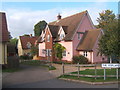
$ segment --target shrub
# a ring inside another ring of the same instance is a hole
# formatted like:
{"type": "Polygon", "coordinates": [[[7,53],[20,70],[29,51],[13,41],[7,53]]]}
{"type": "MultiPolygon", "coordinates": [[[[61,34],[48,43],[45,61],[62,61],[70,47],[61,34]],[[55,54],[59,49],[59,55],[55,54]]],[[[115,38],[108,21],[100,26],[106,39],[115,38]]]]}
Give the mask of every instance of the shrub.
{"type": "Polygon", "coordinates": [[[73,64],[78,64],[76,63],[83,64],[88,64],[89,63],[87,58],[81,55],[79,56],[73,56],[72,61],[73,64]]]}
{"type": "Polygon", "coordinates": [[[22,55],[21,54],[20,59],[25,60],[32,59],[32,56],[26,55],[22,55]]]}

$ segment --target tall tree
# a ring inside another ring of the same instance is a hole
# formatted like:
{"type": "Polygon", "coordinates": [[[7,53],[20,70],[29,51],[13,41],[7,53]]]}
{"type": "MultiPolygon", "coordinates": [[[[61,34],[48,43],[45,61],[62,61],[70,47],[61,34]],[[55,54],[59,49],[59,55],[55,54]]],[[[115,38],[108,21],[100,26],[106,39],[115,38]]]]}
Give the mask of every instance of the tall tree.
{"type": "Polygon", "coordinates": [[[36,36],[40,36],[42,31],[43,30],[44,30],[47,24],[46,21],[42,20],[44,21],[39,21],[34,27],[34,35],[36,36]]]}
{"type": "Polygon", "coordinates": [[[99,23],[98,27],[101,28],[105,29],[103,30],[107,30],[109,27],[106,25],[115,20],[115,13],[114,15],[113,11],[109,10],[106,10],[100,13],[99,14],[99,18],[97,18],[98,23],[99,23]]]}
{"type": "Polygon", "coordinates": [[[106,13],[101,12],[103,13],[100,13],[100,19],[99,17],[97,21],[100,21],[98,26],[101,28],[103,28],[104,32],[104,34],[99,41],[99,45],[98,43],[99,47],[99,53],[104,55],[110,57],[110,62],[112,62],[111,60],[112,56],[114,56],[118,59],[120,56],[120,52],[118,51],[120,48],[118,45],[119,41],[118,35],[119,37],[118,33],[119,35],[118,30],[119,32],[118,23],[118,19],[116,19],[114,13],[113,15],[112,11],[106,10],[107,11],[103,11],[106,13]]]}

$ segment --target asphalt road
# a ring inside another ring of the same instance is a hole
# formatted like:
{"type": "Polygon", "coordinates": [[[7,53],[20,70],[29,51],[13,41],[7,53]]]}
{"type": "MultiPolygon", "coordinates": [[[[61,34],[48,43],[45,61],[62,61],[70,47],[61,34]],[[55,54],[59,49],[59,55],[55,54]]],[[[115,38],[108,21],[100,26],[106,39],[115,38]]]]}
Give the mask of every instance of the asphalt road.
{"type": "Polygon", "coordinates": [[[55,74],[51,74],[47,69],[48,68],[43,67],[29,66],[24,66],[22,65],[23,70],[19,71],[20,72],[8,73],[7,76],[4,72],[3,75],[2,88],[118,88],[118,84],[114,84],[98,85],[93,85],[82,83],[73,82],[61,80],[57,79],[54,75],[55,74]]]}

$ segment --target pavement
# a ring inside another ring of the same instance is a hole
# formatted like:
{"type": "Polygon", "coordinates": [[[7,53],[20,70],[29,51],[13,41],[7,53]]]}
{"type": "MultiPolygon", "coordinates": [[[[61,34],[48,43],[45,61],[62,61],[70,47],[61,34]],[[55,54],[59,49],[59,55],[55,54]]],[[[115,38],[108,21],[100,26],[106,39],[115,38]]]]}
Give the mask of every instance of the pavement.
{"type": "MultiPolygon", "coordinates": [[[[9,73],[3,73],[2,80],[3,78],[2,83],[2,88],[118,88],[118,84],[114,84],[100,85],[93,85],[82,83],[73,82],[69,81],[60,80],[55,77],[57,77],[61,75],[62,73],[62,66],[58,64],[54,64],[52,65],[56,67],[56,70],[49,71],[47,68],[38,66],[33,66],[21,65],[22,70],[18,71],[19,72],[9,73]]],[[[68,72],[77,70],[77,68],[75,67],[65,66],[65,72],[68,72]]],[[[81,68],[81,70],[87,69],[85,68],[81,68]]],[[[91,68],[93,68],[92,66],[91,68]]]]}

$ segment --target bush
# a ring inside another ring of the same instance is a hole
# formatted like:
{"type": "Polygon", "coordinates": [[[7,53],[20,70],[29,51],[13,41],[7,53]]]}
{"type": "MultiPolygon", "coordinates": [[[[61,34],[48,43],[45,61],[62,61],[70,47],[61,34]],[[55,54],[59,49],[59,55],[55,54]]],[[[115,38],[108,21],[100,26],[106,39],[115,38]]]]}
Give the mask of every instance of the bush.
{"type": "Polygon", "coordinates": [[[21,54],[20,59],[25,60],[32,59],[34,57],[27,55],[22,55],[21,54]]]}
{"type": "Polygon", "coordinates": [[[79,56],[73,56],[72,61],[73,64],[78,64],[76,63],[83,64],[88,64],[89,63],[87,58],[81,55],[79,56]]]}

